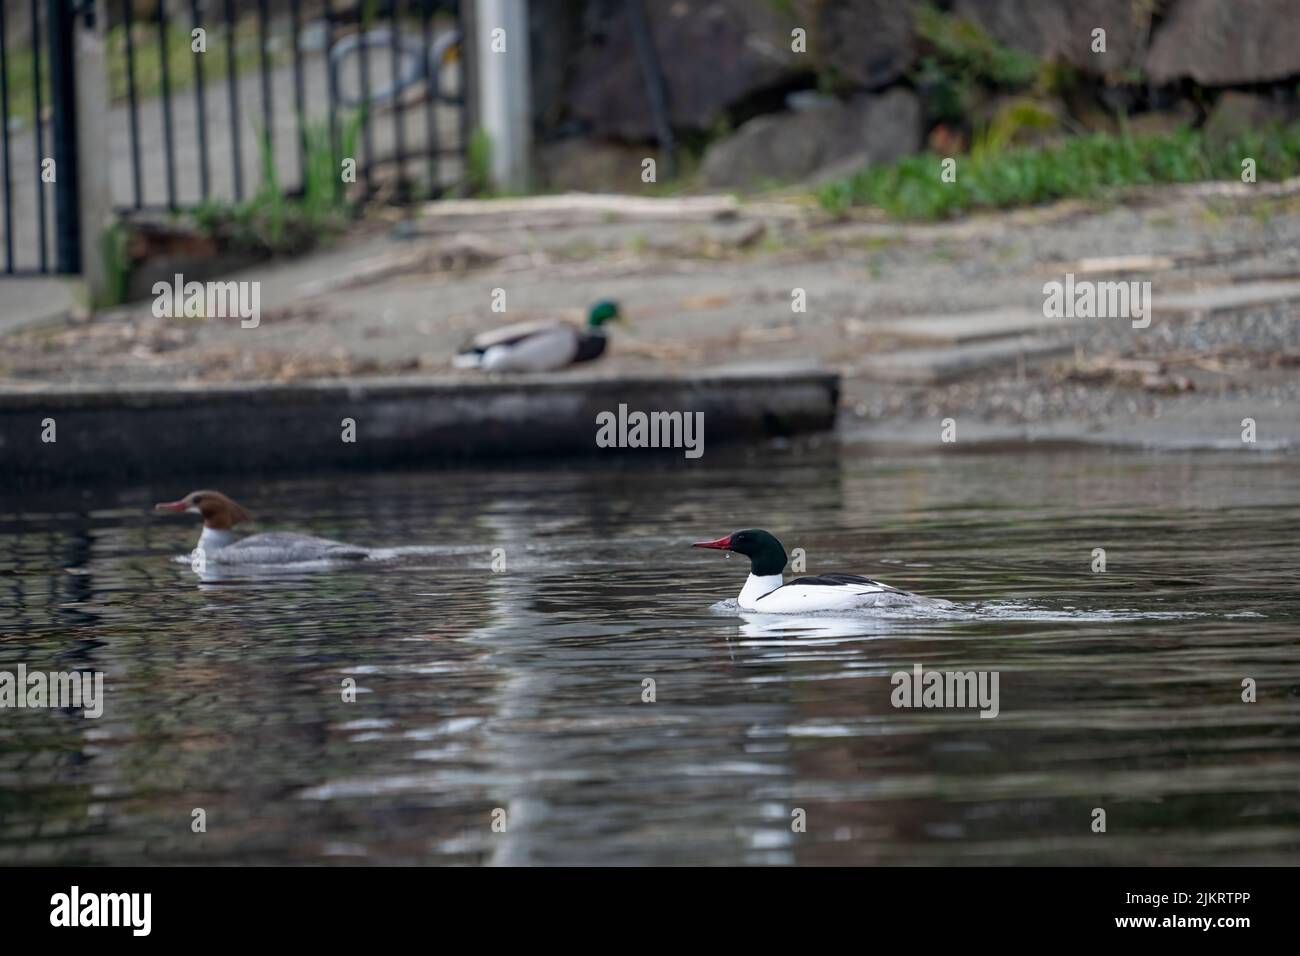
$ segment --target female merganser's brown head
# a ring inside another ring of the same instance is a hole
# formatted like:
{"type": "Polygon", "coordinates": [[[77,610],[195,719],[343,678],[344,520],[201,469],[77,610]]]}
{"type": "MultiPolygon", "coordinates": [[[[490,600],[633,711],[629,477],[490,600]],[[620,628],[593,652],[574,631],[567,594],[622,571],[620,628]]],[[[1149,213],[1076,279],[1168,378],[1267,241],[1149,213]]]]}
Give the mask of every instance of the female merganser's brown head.
{"type": "Polygon", "coordinates": [[[251,516],[237,503],[220,492],[211,490],[202,490],[192,492],[178,501],[155,504],[155,511],[185,512],[199,514],[204,518],[204,527],[215,530],[229,530],[239,523],[252,520],[251,516]]]}

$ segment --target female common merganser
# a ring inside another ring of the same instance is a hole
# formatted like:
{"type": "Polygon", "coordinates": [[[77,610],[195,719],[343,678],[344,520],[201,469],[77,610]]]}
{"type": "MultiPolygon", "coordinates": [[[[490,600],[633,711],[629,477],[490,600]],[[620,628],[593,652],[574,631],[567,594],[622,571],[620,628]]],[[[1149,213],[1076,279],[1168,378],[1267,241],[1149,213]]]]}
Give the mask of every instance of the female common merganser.
{"type": "Polygon", "coordinates": [[[490,372],[537,372],[552,371],[598,358],[606,351],[607,341],[602,324],[622,318],[618,303],[602,300],[591,307],[586,330],[567,322],[530,322],[518,323],[482,333],[464,345],[452,363],[457,368],[475,368],[490,372]]]}
{"type": "Polygon", "coordinates": [[[777,538],[765,530],[748,529],[711,541],[694,543],[691,547],[713,549],[743,554],[751,559],[751,572],[737,599],[738,607],[743,610],[787,614],[930,602],[930,600],[858,575],[836,573],[797,578],[787,583],[782,578],[788,555],[777,538]]]}
{"type": "Polygon", "coordinates": [[[326,560],[353,560],[367,558],[370,552],[366,549],[323,538],[294,533],[273,532],[256,534],[237,540],[232,531],[235,525],[253,519],[241,506],[220,492],[200,489],[177,501],[156,504],[154,510],[200,514],[205,522],[197,546],[207,561],[265,564],[299,563],[326,560]]]}

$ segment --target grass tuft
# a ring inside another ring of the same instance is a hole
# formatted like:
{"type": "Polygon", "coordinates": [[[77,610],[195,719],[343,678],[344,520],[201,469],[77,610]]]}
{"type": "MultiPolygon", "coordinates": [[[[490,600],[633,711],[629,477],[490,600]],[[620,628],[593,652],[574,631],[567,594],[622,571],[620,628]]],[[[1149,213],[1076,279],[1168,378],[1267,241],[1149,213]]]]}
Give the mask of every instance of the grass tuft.
{"type": "Polygon", "coordinates": [[[213,236],[229,249],[277,255],[302,252],[343,228],[348,219],[348,206],[341,178],[340,157],[355,157],[357,141],[364,118],[364,111],[357,111],[340,128],[340,153],[336,157],[331,147],[328,123],[305,123],[304,142],[306,151],[305,176],[301,196],[286,196],[281,186],[267,135],[261,135],[262,177],[258,192],[250,199],[240,204],[208,203],[193,210],[193,218],[202,233],[213,236]]]}
{"type": "Polygon", "coordinates": [[[941,181],[941,157],[931,154],[908,157],[894,164],[867,168],[847,178],[826,184],[815,193],[822,206],[832,213],[843,214],[853,207],[873,206],[902,219],[939,220],[974,211],[1040,204],[1068,198],[1093,198],[1109,188],[1218,180],[1240,180],[1243,158],[1255,159],[1259,180],[1280,180],[1300,174],[1300,124],[1254,133],[1223,144],[1210,144],[1199,131],[1185,130],[1166,135],[1140,138],[1099,134],[1073,137],[1047,147],[989,150],[957,159],[956,182],[941,181]]]}

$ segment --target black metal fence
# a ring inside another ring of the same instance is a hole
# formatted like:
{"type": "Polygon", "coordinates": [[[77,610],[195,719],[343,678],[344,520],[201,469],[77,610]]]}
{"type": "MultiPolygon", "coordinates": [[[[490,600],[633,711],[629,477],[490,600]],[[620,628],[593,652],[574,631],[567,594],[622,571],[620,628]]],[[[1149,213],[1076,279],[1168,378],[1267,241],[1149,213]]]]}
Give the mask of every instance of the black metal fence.
{"type": "Polygon", "coordinates": [[[50,122],[54,114],[66,109],[74,90],[67,82],[72,57],[66,41],[71,33],[60,28],[69,7],[49,0],[0,0],[0,148],[3,152],[2,170],[4,273],[51,272],[51,259],[60,253],[72,253],[68,260],[55,263],[66,272],[78,269],[75,186],[76,174],[75,132],[71,141],[66,137],[75,126],[75,116],[60,115],[57,122],[50,122]],[[56,217],[70,230],[54,245],[56,217]],[[58,204],[59,190],[72,185],[72,194],[58,204]],[[56,78],[52,68],[57,64],[66,74],[56,78]],[[18,87],[28,90],[25,97],[19,95],[18,87]]]}
{"type": "MultiPolygon", "coordinates": [[[[468,141],[459,4],[453,0],[154,0],[109,0],[105,30],[110,103],[105,142],[92,145],[106,164],[114,202],[120,212],[177,211],[209,203],[241,203],[262,188],[300,193],[320,171],[323,151],[337,190],[343,188],[342,165],[350,159],[364,191],[384,190],[394,198],[436,198],[463,179],[468,141]]],[[[3,122],[3,272],[12,275],[79,270],[77,174],[77,131],[72,34],[94,5],[62,0],[0,0],[0,118],[3,122]],[[42,181],[42,167],[48,157],[55,159],[56,183],[42,181]]]]}

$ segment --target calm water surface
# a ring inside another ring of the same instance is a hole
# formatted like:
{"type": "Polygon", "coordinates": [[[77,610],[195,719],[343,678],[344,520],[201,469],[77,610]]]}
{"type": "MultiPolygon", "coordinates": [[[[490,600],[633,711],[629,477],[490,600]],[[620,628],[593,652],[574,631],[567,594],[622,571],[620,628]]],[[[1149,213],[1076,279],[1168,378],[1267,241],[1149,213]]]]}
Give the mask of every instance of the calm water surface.
{"type": "Polygon", "coordinates": [[[1300,461],[1246,453],[1187,456],[1086,452],[900,457],[826,448],[712,453],[706,467],[656,466],[635,457],[588,466],[417,473],[220,484],[271,528],[294,528],[404,552],[357,568],[201,581],[177,558],[197,541],[193,521],[152,515],[150,504],[190,491],[189,483],[0,496],[0,669],[104,671],[106,708],[98,721],[67,711],[0,710],[0,863],[456,863],[460,864],[1297,863],[1300,849],[1300,461]],[[807,554],[807,571],[852,570],[958,603],[954,611],[771,621],[714,606],[739,592],[748,562],[686,547],[741,527],[765,527],[807,554]],[[928,669],[999,671],[1000,715],[891,707],[891,674],[919,663],[928,669]],[[1258,682],[1258,703],[1241,702],[1243,677],[1258,682]],[[193,809],[206,810],[207,833],[191,832],[193,809]],[[1108,571],[1093,574],[1093,549],[1105,548],[1108,571]],[[1091,832],[1096,807],[1107,811],[1107,833],[1091,832]],[[505,810],[506,832],[492,832],[494,809],[505,810]],[[342,701],[345,678],[357,684],[356,702],[342,701]],[[655,703],[641,702],[646,678],[654,679],[655,703]],[[792,832],[792,814],[802,809],[807,832],[792,832]],[[502,549],[506,571],[492,572],[493,549],[502,549]]]}

